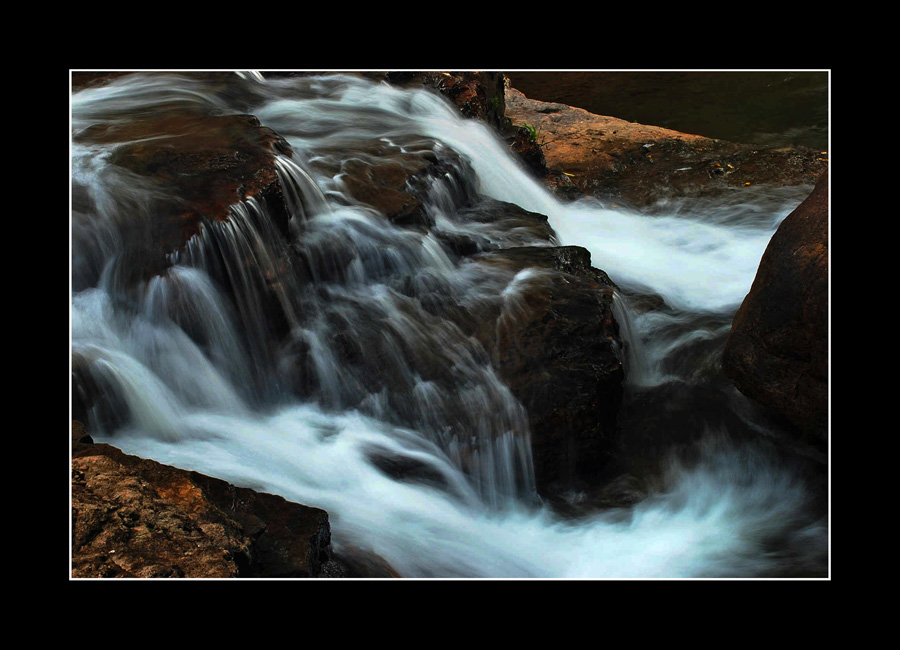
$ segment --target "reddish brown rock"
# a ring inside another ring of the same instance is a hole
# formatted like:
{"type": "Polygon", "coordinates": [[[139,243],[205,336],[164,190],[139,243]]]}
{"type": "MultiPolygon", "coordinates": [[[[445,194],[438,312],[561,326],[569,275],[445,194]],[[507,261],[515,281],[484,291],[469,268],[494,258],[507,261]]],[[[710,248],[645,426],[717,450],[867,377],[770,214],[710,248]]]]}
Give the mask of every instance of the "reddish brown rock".
{"type": "Polygon", "coordinates": [[[176,113],[163,113],[94,125],[74,135],[75,142],[94,144],[117,145],[110,159],[111,163],[150,180],[161,190],[160,194],[179,198],[168,203],[162,202],[155,212],[159,220],[160,245],[168,251],[177,249],[198,230],[202,219],[217,220],[228,218],[230,206],[250,197],[281,196],[274,161],[276,155],[291,151],[286,141],[269,128],[261,126],[257,118],[250,115],[209,115],[184,109],[176,113]]]}
{"type": "Polygon", "coordinates": [[[72,578],[120,577],[139,578],[176,577],[205,578],[252,577],[328,577],[345,573],[340,565],[331,560],[329,523],[326,511],[286,501],[280,497],[234,486],[221,480],[128,455],[107,444],[87,444],[81,424],[73,421],[72,498],[72,578]]]}
{"type": "Polygon", "coordinates": [[[829,200],[827,176],[823,175],[811,195],[784,220],[772,238],[763,256],[751,289],[736,315],[722,359],[723,368],[741,392],[780,414],[812,440],[825,441],[828,435],[828,372],[829,354],[828,331],[828,238],[829,200]]]}
{"type": "MultiPolygon", "coordinates": [[[[763,184],[782,186],[813,184],[827,167],[827,154],[805,148],[766,148],[728,142],[593,114],[579,108],[529,99],[513,87],[506,92],[507,115],[515,126],[527,124],[534,129],[548,168],[565,174],[582,193],[602,198],[617,198],[634,205],[645,206],[664,198],[710,196],[719,192],[763,184]]],[[[552,177],[551,188],[559,186],[558,178],[552,177]]]]}
{"type": "MultiPolygon", "coordinates": [[[[312,165],[323,174],[340,177],[340,181],[353,199],[375,209],[393,223],[401,227],[426,228],[433,226],[433,221],[426,211],[424,203],[431,180],[445,176],[458,177],[463,163],[457,154],[433,140],[419,137],[408,138],[396,137],[391,143],[379,138],[357,143],[352,150],[323,150],[312,165]]],[[[457,186],[465,186],[463,179],[458,178],[457,186]]]]}

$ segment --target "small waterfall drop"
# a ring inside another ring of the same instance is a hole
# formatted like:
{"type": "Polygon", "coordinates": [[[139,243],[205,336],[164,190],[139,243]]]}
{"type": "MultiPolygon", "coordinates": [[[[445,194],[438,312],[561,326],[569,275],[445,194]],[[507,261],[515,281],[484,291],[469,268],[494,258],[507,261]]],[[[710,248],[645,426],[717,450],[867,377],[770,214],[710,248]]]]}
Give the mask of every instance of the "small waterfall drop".
{"type": "Polygon", "coordinates": [[[636,325],[634,316],[624,297],[618,292],[613,292],[613,312],[620,329],[624,347],[624,359],[626,380],[630,385],[641,386],[653,382],[652,369],[646,355],[640,333],[636,325]]]}

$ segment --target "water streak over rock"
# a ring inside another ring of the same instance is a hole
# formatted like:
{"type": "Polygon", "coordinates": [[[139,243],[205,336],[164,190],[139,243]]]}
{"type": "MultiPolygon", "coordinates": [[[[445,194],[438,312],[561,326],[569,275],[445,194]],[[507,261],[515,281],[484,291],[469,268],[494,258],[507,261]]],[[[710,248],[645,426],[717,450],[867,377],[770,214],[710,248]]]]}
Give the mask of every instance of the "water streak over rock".
{"type": "Polygon", "coordinates": [[[623,344],[613,312],[613,283],[606,274],[590,266],[589,252],[579,247],[515,247],[480,256],[479,263],[505,268],[516,274],[504,293],[505,300],[495,319],[480,325],[479,337],[490,352],[498,372],[529,413],[536,478],[541,493],[567,491],[596,481],[615,444],[617,418],[623,393],[624,373],[622,358],[623,344]]]}

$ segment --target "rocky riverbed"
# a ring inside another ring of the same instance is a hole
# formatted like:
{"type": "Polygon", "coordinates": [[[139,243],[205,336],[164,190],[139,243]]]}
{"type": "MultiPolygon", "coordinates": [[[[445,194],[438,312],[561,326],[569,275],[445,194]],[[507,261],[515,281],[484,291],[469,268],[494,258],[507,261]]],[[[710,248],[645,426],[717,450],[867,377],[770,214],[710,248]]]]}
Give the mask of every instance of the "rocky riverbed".
{"type": "MultiPolygon", "coordinates": [[[[382,214],[395,227],[435,237],[452,262],[466,261],[512,277],[540,276],[541,282],[523,283],[515,304],[517,318],[491,304],[463,309],[439,291],[415,294],[430,314],[452,324],[479,344],[493,368],[523,406],[530,424],[537,492],[551,500],[574,486],[602,489],[609,478],[599,471],[613,454],[624,380],[622,332],[613,314],[614,283],[579,246],[560,246],[545,216],[483,196],[455,175],[466,163],[435,139],[415,138],[332,151],[312,162],[316,169],[342,178],[347,197],[382,214]],[[510,238],[500,246],[489,237],[460,236],[435,222],[423,208],[436,179],[452,179],[459,220],[501,229],[510,238]]],[[[375,554],[358,548],[332,552],[328,513],[312,504],[304,505],[133,456],[91,440],[91,417],[109,410],[84,357],[72,359],[72,577],[399,577],[397,571],[375,554]]],[[[672,198],[708,196],[761,184],[777,186],[812,185],[827,174],[827,154],[805,149],[772,149],[702,138],[525,98],[496,73],[364,73],[369,77],[402,87],[424,86],[444,95],[467,117],[483,121],[496,131],[532,174],[565,199],[587,196],[646,209],[672,198]]],[[[229,205],[245,200],[264,201],[273,217],[273,232],[289,237],[290,190],[278,184],[277,156],[291,152],[286,139],[251,115],[169,114],[163,111],[122,123],[98,114],[91,124],[74,124],[73,143],[77,148],[118,143],[112,163],[155,199],[132,206],[146,217],[147,230],[133,234],[135,255],[119,277],[121,296],[129,296],[172,264],[173,253],[184,249],[204,220],[229,221],[229,205]]],[[[827,187],[823,182],[784,232],[767,258],[783,257],[811,238],[817,243],[799,264],[771,262],[779,279],[776,303],[793,314],[766,329],[787,343],[782,358],[804,358],[815,371],[815,382],[793,378],[774,398],[760,387],[771,385],[772,368],[752,346],[772,350],[772,337],[756,342],[742,328],[755,332],[776,317],[752,304],[772,305],[771,293],[755,286],[736,322],[728,365],[740,390],[786,418],[801,434],[827,440],[827,399],[821,389],[827,375],[827,328],[822,307],[827,305],[827,187]],[[814,392],[799,409],[782,395],[808,387],[814,392]],[[798,287],[808,294],[798,303],[798,287]]],[[[267,315],[264,336],[273,352],[291,346],[293,314],[285,306],[284,287],[341,271],[339,265],[328,267],[300,244],[293,247],[303,267],[298,274],[285,258],[268,259],[256,309],[267,315]]],[[[365,382],[380,361],[346,339],[344,360],[365,382]]],[[[402,480],[433,480],[427,470],[386,455],[379,462],[385,471],[402,480]]],[[[87,259],[71,270],[74,290],[92,286],[104,271],[100,260],[87,259]]],[[[449,350],[434,350],[417,358],[416,376],[439,379],[432,369],[448,365],[449,350]]],[[[74,74],[74,94],[128,76],[97,74],[74,74]]],[[[315,396],[323,387],[299,378],[290,388],[300,399],[315,396]]],[[[73,221],[93,208],[92,198],[73,191],[73,221]]],[[[242,288],[223,275],[222,280],[238,301],[242,288]]],[[[305,367],[308,351],[297,349],[296,369],[305,367]]],[[[792,376],[811,376],[801,367],[792,376]]]]}

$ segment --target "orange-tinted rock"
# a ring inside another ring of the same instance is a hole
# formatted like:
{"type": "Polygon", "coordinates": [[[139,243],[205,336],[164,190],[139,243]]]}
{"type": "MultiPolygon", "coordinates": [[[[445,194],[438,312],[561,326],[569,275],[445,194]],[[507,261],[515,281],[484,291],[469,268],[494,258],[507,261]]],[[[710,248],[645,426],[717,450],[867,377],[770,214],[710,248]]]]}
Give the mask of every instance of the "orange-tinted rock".
{"type": "Polygon", "coordinates": [[[813,440],[826,441],[828,433],[828,370],[829,356],[828,333],[828,233],[829,205],[827,176],[823,176],[810,196],[784,220],[772,238],[763,256],[751,289],[734,318],[732,330],[723,355],[723,368],[741,392],[780,414],[813,440]]]}
{"type": "Polygon", "coordinates": [[[255,492],[214,478],[128,455],[111,445],[86,443],[80,423],[73,422],[72,495],[72,577],[150,577],[226,578],[231,577],[330,577],[331,573],[341,574],[345,570],[331,560],[329,515],[323,510],[289,502],[278,496],[255,492]]]}
{"type": "Polygon", "coordinates": [[[582,193],[602,198],[619,198],[630,204],[644,206],[664,198],[710,196],[722,191],[762,184],[782,186],[813,184],[827,167],[827,155],[805,148],[766,148],[748,144],[737,144],[591,113],[579,108],[529,99],[513,87],[506,92],[506,111],[515,126],[526,124],[535,129],[548,167],[565,174],[582,193]]]}

